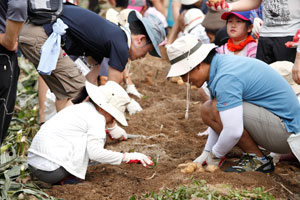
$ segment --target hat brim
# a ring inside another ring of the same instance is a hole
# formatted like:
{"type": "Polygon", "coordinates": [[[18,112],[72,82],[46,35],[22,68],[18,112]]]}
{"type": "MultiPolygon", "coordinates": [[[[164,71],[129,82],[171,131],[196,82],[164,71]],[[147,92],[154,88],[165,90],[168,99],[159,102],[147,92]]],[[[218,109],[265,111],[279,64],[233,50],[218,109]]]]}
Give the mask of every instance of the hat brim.
{"type": "Polygon", "coordinates": [[[199,49],[194,52],[193,54],[189,55],[189,57],[175,63],[171,65],[171,67],[168,73],[167,77],[172,77],[181,76],[189,72],[203,61],[207,56],[211,50],[217,47],[215,44],[211,43],[212,44],[202,44],[199,49]]]}
{"type": "Polygon", "coordinates": [[[199,0],[180,0],[180,3],[184,5],[190,5],[194,4],[199,0]]]}
{"type": "Polygon", "coordinates": [[[191,30],[196,26],[200,24],[201,24],[204,18],[202,18],[202,20],[200,19],[193,22],[187,25],[184,30],[184,34],[186,34],[190,32],[190,30],[191,30]]]}
{"type": "Polygon", "coordinates": [[[139,20],[143,25],[144,26],[147,33],[150,39],[152,44],[153,44],[154,49],[148,53],[150,53],[150,55],[157,57],[161,57],[161,55],[158,45],[159,47],[159,45],[158,41],[156,41],[151,29],[148,24],[148,20],[144,18],[143,20],[142,15],[137,15],[137,13],[135,12],[130,12],[128,16],[128,21],[129,23],[134,21],[139,20]]]}
{"type": "Polygon", "coordinates": [[[247,21],[251,21],[249,19],[238,13],[232,12],[226,12],[221,15],[221,19],[226,20],[227,20],[230,15],[234,15],[241,19],[247,21]]]}
{"type": "Polygon", "coordinates": [[[106,100],[105,96],[101,91],[98,86],[96,86],[87,81],[86,81],[85,85],[87,92],[89,96],[93,101],[95,103],[105,111],[108,113],[123,126],[128,126],[125,115],[120,111],[110,104],[106,102],[106,100]]]}

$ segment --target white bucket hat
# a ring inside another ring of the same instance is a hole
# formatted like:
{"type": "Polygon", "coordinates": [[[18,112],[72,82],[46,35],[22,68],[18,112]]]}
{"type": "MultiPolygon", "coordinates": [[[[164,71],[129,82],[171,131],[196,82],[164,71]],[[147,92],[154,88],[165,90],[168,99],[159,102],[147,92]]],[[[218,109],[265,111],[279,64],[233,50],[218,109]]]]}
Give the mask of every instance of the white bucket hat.
{"type": "Polygon", "coordinates": [[[126,34],[128,47],[130,48],[131,42],[131,34],[129,29],[128,18],[129,13],[135,11],[132,9],[125,9],[119,12],[112,8],[109,8],[106,13],[106,19],[111,22],[119,26],[125,33],[126,34]]]}
{"type": "Polygon", "coordinates": [[[121,24],[119,25],[125,26],[128,22],[128,16],[130,12],[135,11],[132,9],[126,9],[122,10],[119,12],[112,8],[109,8],[106,13],[106,19],[118,25],[119,22],[121,24]]]}
{"type": "Polygon", "coordinates": [[[167,76],[167,77],[171,77],[180,76],[185,74],[192,70],[195,67],[201,63],[207,56],[211,50],[217,47],[215,44],[203,44],[194,36],[190,34],[181,37],[174,41],[175,42],[167,46],[167,53],[171,64],[171,68],[167,76]]]}
{"type": "Polygon", "coordinates": [[[201,10],[196,8],[191,8],[193,9],[190,9],[185,13],[184,18],[185,27],[184,32],[186,34],[190,32],[195,26],[202,23],[205,17],[205,16],[201,10]]]}
{"type": "Polygon", "coordinates": [[[191,5],[199,1],[200,0],[180,0],[181,4],[186,5],[191,5]]]}
{"type": "Polygon", "coordinates": [[[112,116],[116,120],[124,126],[128,125],[124,114],[126,107],[127,104],[130,103],[130,98],[125,90],[117,83],[113,81],[109,81],[104,85],[99,87],[90,83],[90,82],[86,81],[85,86],[88,94],[91,99],[100,107],[112,116]]]}
{"type": "Polygon", "coordinates": [[[286,61],[276,61],[278,62],[271,63],[270,66],[277,71],[280,75],[284,77],[291,86],[294,91],[296,94],[297,96],[300,92],[300,85],[296,84],[293,79],[292,76],[292,69],[294,64],[292,62],[286,61]]]}

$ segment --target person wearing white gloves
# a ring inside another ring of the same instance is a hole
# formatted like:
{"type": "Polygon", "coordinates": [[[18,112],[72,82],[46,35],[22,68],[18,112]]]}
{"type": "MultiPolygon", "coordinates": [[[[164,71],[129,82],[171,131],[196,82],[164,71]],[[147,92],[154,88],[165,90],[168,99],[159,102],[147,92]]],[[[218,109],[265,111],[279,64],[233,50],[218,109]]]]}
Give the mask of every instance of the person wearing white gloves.
{"type": "MultiPolygon", "coordinates": [[[[106,138],[105,128],[107,124],[115,120],[124,126],[128,126],[124,113],[126,105],[130,102],[130,98],[124,89],[120,85],[113,81],[109,81],[103,86],[96,86],[86,81],[85,86],[87,92],[89,96],[89,101],[69,106],[58,113],[43,125],[34,138],[28,151],[28,165],[33,175],[40,180],[51,184],[55,184],[64,181],[67,177],[74,176],[80,179],[84,179],[87,171],[89,160],[93,160],[102,163],[115,165],[119,165],[123,162],[128,163],[140,163],[145,167],[153,164],[151,158],[141,153],[122,153],[104,149],[106,138]]],[[[113,135],[112,130],[110,134],[117,138],[126,137],[126,133],[123,135],[113,135]]]]}
{"type": "Polygon", "coordinates": [[[259,145],[269,151],[283,154],[293,152],[300,161],[300,149],[294,139],[300,136],[300,105],[296,95],[289,83],[279,74],[267,64],[257,59],[242,56],[222,54],[217,54],[215,48],[215,44],[203,44],[194,37],[190,35],[185,35],[167,47],[167,52],[171,65],[171,67],[167,77],[181,76],[185,82],[188,82],[200,88],[206,80],[212,100],[206,101],[201,108],[201,114],[203,122],[210,127],[209,134],[203,153],[193,162],[206,163],[209,165],[221,166],[227,153],[237,144],[244,152],[244,154],[235,166],[227,167],[226,172],[234,172],[257,171],[268,173],[273,171],[274,167],[271,157],[264,154],[258,147],[259,145]]]}

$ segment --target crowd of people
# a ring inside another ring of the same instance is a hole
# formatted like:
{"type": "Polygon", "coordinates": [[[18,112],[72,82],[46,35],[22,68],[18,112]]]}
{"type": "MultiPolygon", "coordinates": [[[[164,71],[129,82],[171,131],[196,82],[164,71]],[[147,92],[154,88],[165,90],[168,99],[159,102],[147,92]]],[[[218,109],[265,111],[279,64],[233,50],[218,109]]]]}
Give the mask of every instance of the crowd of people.
{"type": "Polygon", "coordinates": [[[188,117],[189,89],[192,84],[199,89],[203,103],[200,109],[203,122],[208,126],[206,132],[208,136],[203,152],[193,162],[221,167],[226,160],[226,155],[236,145],[245,153],[236,164],[225,169],[226,172],[236,172],[257,171],[268,173],[275,171],[272,156],[266,154],[262,149],[275,153],[291,156],[300,160],[300,106],[298,97],[300,90],[300,44],[297,40],[300,27],[300,4],[295,0],[285,0],[279,1],[261,0],[214,1],[208,0],[173,0],[171,13],[166,14],[163,0],[132,0],[124,1],[108,0],[111,7],[104,18],[99,15],[99,8],[90,0],[90,10],[79,7],[77,1],[65,1],[61,15],[55,21],[41,25],[27,19],[27,1],[8,0],[0,2],[0,77],[0,145],[5,139],[14,108],[19,70],[17,58],[17,50],[35,66],[40,76],[39,87],[40,109],[44,108],[46,87],[55,95],[56,114],[46,121],[40,111],[41,128],[34,138],[28,151],[28,167],[34,176],[47,183],[56,184],[71,178],[83,180],[90,160],[109,164],[118,165],[122,162],[131,163],[140,163],[145,167],[153,164],[151,158],[141,152],[121,153],[104,149],[107,132],[112,139],[127,140],[127,133],[119,124],[126,126],[125,110],[134,113],[142,110],[139,104],[127,94],[141,96],[129,75],[130,62],[145,57],[147,53],[156,57],[161,57],[160,48],[166,48],[171,67],[166,77],[181,77],[187,84],[187,102],[186,117],[188,117]],[[78,66],[78,59],[89,69],[85,74],[78,66]],[[168,25],[166,16],[172,14],[174,24],[168,25]],[[290,41],[294,41],[295,46],[285,45],[290,41]],[[126,91],[120,84],[125,81],[126,91]]]}

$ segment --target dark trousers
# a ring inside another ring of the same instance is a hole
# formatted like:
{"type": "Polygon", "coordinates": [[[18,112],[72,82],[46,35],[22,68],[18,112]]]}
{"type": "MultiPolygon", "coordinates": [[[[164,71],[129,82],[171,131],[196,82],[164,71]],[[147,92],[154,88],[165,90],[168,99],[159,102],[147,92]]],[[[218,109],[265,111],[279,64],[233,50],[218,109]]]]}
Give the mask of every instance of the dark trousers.
{"type": "Polygon", "coordinates": [[[44,171],[36,168],[30,165],[28,165],[29,168],[33,175],[37,178],[42,181],[50,184],[54,184],[58,183],[65,178],[71,175],[70,173],[66,171],[63,167],[59,167],[59,168],[53,171],[44,171]]]}
{"type": "Polygon", "coordinates": [[[287,41],[291,41],[293,40],[293,36],[287,36],[285,37],[260,37],[258,42],[257,53],[256,58],[265,62],[268,64],[270,64],[277,61],[289,61],[294,63],[296,54],[296,48],[288,48],[284,45],[287,41]]]}
{"type": "Polygon", "coordinates": [[[7,131],[13,114],[16,98],[17,83],[20,71],[18,66],[17,55],[16,53],[8,51],[4,47],[0,46],[0,147],[2,143],[7,134],[7,131]]]}

